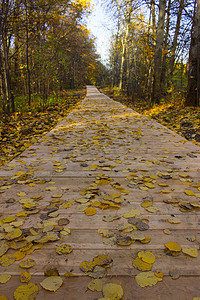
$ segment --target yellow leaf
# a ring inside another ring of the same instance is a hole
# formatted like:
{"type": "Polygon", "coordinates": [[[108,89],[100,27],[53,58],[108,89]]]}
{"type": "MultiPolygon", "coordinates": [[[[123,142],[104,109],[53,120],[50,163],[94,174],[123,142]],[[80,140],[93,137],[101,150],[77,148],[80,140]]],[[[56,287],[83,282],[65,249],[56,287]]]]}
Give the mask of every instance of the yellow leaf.
{"type": "Polygon", "coordinates": [[[20,172],[17,172],[13,175],[17,176],[20,176],[24,174],[26,174],[22,171],[18,171],[20,172]]]}
{"type": "Polygon", "coordinates": [[[155,188],[155,185],[151,184],[153,183],[148,182],[144,184],[146,185],[145,186],[151,189],[155,188]]]}
{"type": "Polygon", "coordinates": [[[156,277],[161,278],[165,277],[163,276],[165,275],[161,272],[157,272],[157,271],[154,273],[156,277]]]}
{"type": "Polygon", "coordinates": [[[11,279],[11,275],[7,274],[3,273],[5,274],[0,274],[0,283],[2,284],[6,283],[11,279]]]}
{"type": "Polygon", "coordinates": [[[33,267],[35,265],[35,261],[32,259],[30,258],[20,263],[19,266],[22,268],[26,268],[27,269],[33,267]]]}
{"type": "Polygon", "coordinates": [[[150,271],[152,268],[152,263],[145,262],[141,259],[138,257],[133,261],[133,266],[137,269],[141,271],[150,271]]]}
{"type": "Polygon", "coordinates": [[[141,202],[141,206],[145,208],[148,207],[152,206],[152,201],[145,200],[142,204],[141,202]]]}
{"type": "Polygon", "coordinates": [[[107,283],[103,285],[103,293],[104,297],[109,299],[112,300],[118,300],[122,299],[123,295],[123,291],[122,287],[118,284],[111,283],[107,283]]]}
{"type": "Polygon", "coordinates": [[[18,261],[22,259],[26,256],[26,253],[22,251],[18,250],[20,251],[15,252],[13,255],[14,258],[15,256],[15,260],[18,261]]]}
{"type": "Polygon", "coordinates": [[[62,204],[63,208],[70,208],[72,206],[73,202],[71,201],[67,201],[69,202],[65,202],[62,204]]]}
{"type": "Polygon", "coordinates": [[[127,219],[132,217],[139,216],[140,216],[140,211],[136,209],[134,210],[135,209],[131,209],[130,211],[124,214],[123,213],[123,217],[127,219]]]}
{"type": "Polygon", "coordinates": [[[31,278],[31,274],[25,271],[23,272],[21,272],[20,277],[20,281],[23,283],[28,283],[29,282],[31,278]]]}
{"type": "Polygon", "coordinates": [[[84,211],[87,216],[91,216],[96,214],[97,213],[96,208],[92,207],[89,207],[84,210],[86,211],[84,211]]]}
{"type": "Polygon", "coordinates": [[[10,223],[16,220],[16,217],[6,217],[1,220],[3,223],[10,223]]]}
{"type": "Polygon", "coordinates": [[[171,218],[167,218],[168,222],[172,224],[178,224],[182,222],[177,218],[175,217],[169,217],[171,218]]]}
{"type": "Polygon", "coordinates": [[[15,290],[14,294],[14,298],[17,300],[32,300],[36,298],[38,291],[38,287],[35,283],[31,283],[29,284],[20,286],[15,290]]]}
{"type": "Polygon", "coordinates": [[[5,243],[3,243],[0,247],[0,257],[6,253],[9,248],[9,246],[5,243]]]}
{"type": "Polygon", "coordinates": [[[198,257],[198,249],[194,248],[182,248],[182,251],[183,253],[195,258],[198,257]]]}
{"type": "Polygon", "coordinates": [[[92,291],[94,291],[101,292],[103,288],[103,283],[102,279],[93,279],[88,285],[87,287],[92,291]]]}
{"type": "Polygon", "coordinates": [[[5,238],[8,240],[12,240],[21,236],[22,235],[22,231],[18,228],[13,230],[12,230],[6,234],[5,238]]]}
{"type": "Polygon", "coordinates": [[[181,247],[178,243],[174,242],[169,242],[165,244],[165,247],[170,251],[176,252],[180,252],[181,251],[181,247]]]}
{"type": "Polygon", "coordinates": [[[149,189],[149,188],[141,186],[140,188],[139,186],[140,190],[144,191],[148,191],[149,189]]]}
{"type": "Polygon", "coordinates": [[[98,229],[98,234],[104,237],[110,237],[111,235],[111,231],[110,231],[107,229],[98,229]]]}
{"type": "Polygon", "coordinates": [[[16,196],[23,197],[24,197],[28,195],[24,192],[20,192],[16,194],[18,195],[16,196]]]}
{"type": "Polygon", "coordinates": [[[23,221],[13,221],[15,222],[11,222],[10,225],[15,227],[19,227],[23,225],[23,221]]]}
{"type": "Polygon", "coordinates": [[[110,265],[112,262],[113,261],[112,258],[111,258],[107,255],[102,255],[104,254],[100,255],[99,255],[93,259],[94,264],[97,266],[101,266],[110,265]]]}
{"type": "Polygon", "coordinates": [[[39,284],[46,290],[48,290],[54,292],[56,291],[62,286],[63,282],[62,278],[59,276],[50,276],[46,278],[39,284]]]}
{"type": "Polygon", "coordinates": [[[64,244],[60,246],[56,249],[56,253],[60,255],[67,254],[71,253],[72,251],[72,247],[71,246],[67,244],[64,244]]]}
{"type": "Polygon", "coordinates": [[[91,277],[96,279],[99,278],[105,277],[106,273],[106,269],[103,267],[99,266],[95,266],[93,270],[91,271],[93,272],[88,272],[87,275],[91,277]]]}
{"type": "Polygon", "coordinates": [[[66,235],[71,234],[71,230],[68,228],[64,227],[62,231],[59,232],[63,235],[66,235]]]}
{"type": "Polygon", "coordinates": [[[3,255],[0,259],[0,266],[6,267],[9,266],[15,262],[15,258],[11,255],[8,255],[7,254],[3,255]]]}
{"type": "Polygon", "coordinates": [[[195,196],[195,193],[191,190],[187,190],[183,192],[185,193],[185,194],[189,196],[195,196]]]}
{"type": "Polygon", "coordinates": [[[162,190],[161,192],[164,194],[169,194],[171,192],[168,190],[162,190]]]}
{"type": "Polygon", "coordinates": [[[145,208],[145,210],[151,213],[155,213],[159,211],[161,211],[156,207],[153,206],[145,208]]]}
{"type": "Polygon", "coordinates": [[[162,278],[156,277],[158,276],[155,276],[154,272],[150,271],[148,272],[143,272],[136,275],[135,279],[137,283],[140,287],[153,286],[159,281],[162,281],[162,278]]]}
{"type": "Polygon", "coordinates": [[[155,261],[155,255],[149,251],[142,251],[138,253],[138,257],[141,259],[143,259],[141,260],[150,264],[153,264],[155,261]]]}
{"type": "Polygon", "coordinates": [[[18,213],[15,215],[18,217],[25,217],[29,214],[25,211],[23,211],[18,213]]]}
{"type": "Polygon", "coordinates": [[[140,241],[145,240],[145,235],[141,233],[133,232],[135,233],[133,233],[129,235],[131,238],[131,239],[136,241],[136,240],[140,241]]]}
{"type": "Polygon", "coordinates": [[[172,234],[170,233],[172,232],[168,229],[164,229],[163,232],[168,235],[172,234]]]}
{"type": "Polygon", "coordinates": [[[44,189],[47,191],[54,191],[58,188],[56,187],[48,187],[44,189]]]}
{"type": "Polygon", "coordinates": [[[82,261],[80,265],[81,272],[82,271],[85,273],[91,272],[94,268],[95,267],[95,263],[94,262],[86,261],[82,261]]]}

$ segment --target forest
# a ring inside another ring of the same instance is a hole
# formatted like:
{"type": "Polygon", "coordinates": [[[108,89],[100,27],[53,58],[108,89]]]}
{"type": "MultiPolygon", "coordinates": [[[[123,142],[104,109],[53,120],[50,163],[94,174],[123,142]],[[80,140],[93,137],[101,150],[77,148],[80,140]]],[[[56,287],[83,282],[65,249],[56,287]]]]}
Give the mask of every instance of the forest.
{"type": "Polygon", "coordinates": [[[162,98],[168,95],[180,94],[184,95],[186,105],[199,106],[200,78],[200,43],[200,5],[199,1],[187,1],[183,0],[171,1],[162,0],[158,1],[136,1],[132,0],[126,1],[120,1],[116,0],[109,3],[116,18],[117,26],[117,31],[113,38],[111,52],[111,85],[117,87],[119,91],[125,91],[127,95],[132,97],[132,101],[139,98],[148,99],[151,104],[160,104],[162,98]]]}
{"type": "Polygon", "coordinates": [[[1,155],[6,159],[24,148],[24,144],[29,144],[31,134],[33,142],[41,133],[49,130],[60,118],[64,117],[85,94],[85,86],[89,84],[95,85],[110,96],[143,113],[147,110],[149,115],[181,133],[187,138],[200,142],[200,136],[199,128],[200,62],[200,0],[115,0],[101,1],[103,7],[109,14],[114,27],[110,47],[109,59],[105,65],[97,51],[94,37],[87,28],[87,19],[93,8],[93,4],[88,0],[1,0],[0,15],[0,115],[2,116],[0,126],[1,155]],[[164,103],[164,111],[161,109],[164,103]]]}

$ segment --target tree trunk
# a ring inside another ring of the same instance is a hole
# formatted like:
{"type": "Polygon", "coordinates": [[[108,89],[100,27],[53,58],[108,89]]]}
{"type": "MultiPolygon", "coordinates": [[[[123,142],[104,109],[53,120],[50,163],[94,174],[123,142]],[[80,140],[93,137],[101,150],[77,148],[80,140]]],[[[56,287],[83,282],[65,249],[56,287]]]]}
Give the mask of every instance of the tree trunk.
{"type": "Polygon", "coordinates": [[[26,56],[27,72],[27,77],[28,93],[28,105],[30,109],[31,103],[31,82],[30,75],[29,58],[29,36],[28,19],[28,9],[27,0],[25,0],[26,17],[26,56]]]}
{"type": "Polygon", "coordinates": [[[175,54],[177,45],[178,37],[180,31],[180,27],[182,15],[183,10],[184,6],[184,0],[181,0],[180,3],[177,19],[175,31],[172,44],[171,52],[172,54],[170,58],[169,71],[170,78],[173,74],[175,58],[175,54]]]}
{"type": "Polygon", "coordinates": [[[166,71],[167,65],[166,67],[167,61],[167,49],[169,33],[170,25],[170,20],[171,14],[170,16],[171,4],[171,0],[169,0],[168,4],[167,13],[167,17],[165,34],[164,43],[164,51],[162,63],[162,67],[161,82],[162,90],[164,90],[166,86],[166,71]]]}
{"type": "Polygon", "coordinates": [[[197,9],[194,16],[193,26],[191,36],[190,54],[189,61],[189,74],[187,92],[186,101],[186,105],[195,106],[199,106],[200,102],[200,49],[200,0],[198,0],[197,3],[197,9]]]}
{"type": "Polygon", "coordinates": [[[151,8],[152,22],[153,35],[155,38],[156,30],[156,21],[155,6],[155,0],[151,0],[151,6],[150,10],[151,8]]]}
{"type": "Polygon", "coordinates": [[[121,91],[123,88],[123,73],[124,69],[125,57],[126,54],[127,40],[129,32],[129,25],[127,22],[126,29],[124,40],[123,39],[122,37],[122,56],[121,60],[120,75],[119,90],[121,91]]]}
{"type": "Polygon", "coordinates": [[[152,99],[152,103],[156,103],[159,104],[162,95],[161,90],[161,82],[162,62],[162,52],[163,46],[164,32],[165,12],[166,4],[166,0],[160,0],[159,3],[159,15],[157,29],[157,34],[155,51],[154,62],[154,75],[153,86],[152,99]]]}
{"type": "Polygon", "coordinates": [[[6,107],[7,114],[8,113],[10,113],[10,76],[9,72],[8,57],[8,51],[7,42],[4,37],[2,40],[3,51],[2,52],[3,70],[4,83],[5,89],[6,107]]]}

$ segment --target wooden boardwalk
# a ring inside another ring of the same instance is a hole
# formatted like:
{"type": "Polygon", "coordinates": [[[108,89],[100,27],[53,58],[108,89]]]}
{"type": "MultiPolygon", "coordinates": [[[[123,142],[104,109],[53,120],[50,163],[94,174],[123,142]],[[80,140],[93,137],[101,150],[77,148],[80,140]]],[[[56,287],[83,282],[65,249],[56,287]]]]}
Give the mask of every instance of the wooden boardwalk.
{"type": "Polygon", "coordinates": [[[4,255],[15,256],[17,260],[7,267],[0,257],[0,274],[6,273],[13,276],[6,284],[0,284],[0,294],[12,299],[15,289],[21,285],[20,274],[24,270],[18,264],[30,257],[36,264],[27,271],[33,276],[30,281],[38,285],[39,290],[36,299],[82,300],[99,299],[103,297],[102,292],[93,292],[86,288],[92,278],[80,270],[81,261],[91,261],[98,255],[107,255],[113,260],[112,266],[108,268],[105,281],[120,284],[124,292],[123,300],[164,300],[171,299],[191,300],[195,297],[200,297],[200,256],[192,257],[180,251],[176,256],[166,250],[165,243],[176,242],[183,248],[199,249],[200,235],[200,149],[180,136],[154,121],[141,115],[100,93],[95,87],[89,86],[87,90],[87,96],[77,108],[55,128],[14,160],[0,169],[0,204],[1,212],[0,235],[0,246],[8,244],[9,248],[4,255]],[[136,282],[135,277],[140,271],[133,267],[133,262],[140,250],[150,251],[156,256],[151,271],[164,273],[163,280],[152,287],[140,287],[136,282]],[[44,278],[44,271],[56,268],[63,280],[63,285],[55,292],[46,291],[39,284],[44,278]],[[66,255],[58,255],[56,251],[57,247],[68,243],[74,251],[66,255]],[[17,228],[21,229],[22,235],[15,239],[8,239],[7,234],[17,228]],[[17,217],[13,224],[7,217],[17,217]],[[118,215],[113,221],[107,221],[113,215],[118,215]],[[69,272],[76,276],[68,277],[63,275],[69,272]],[[133,235],[137,235],[139,240],[135,241],[133,235]],[[90,216],[84,212],[96,214],[90,216]],[[72,234],[66,233],[69,228],[72,234]],[[21,249],[20,255],[15,253],[21,249]]]}

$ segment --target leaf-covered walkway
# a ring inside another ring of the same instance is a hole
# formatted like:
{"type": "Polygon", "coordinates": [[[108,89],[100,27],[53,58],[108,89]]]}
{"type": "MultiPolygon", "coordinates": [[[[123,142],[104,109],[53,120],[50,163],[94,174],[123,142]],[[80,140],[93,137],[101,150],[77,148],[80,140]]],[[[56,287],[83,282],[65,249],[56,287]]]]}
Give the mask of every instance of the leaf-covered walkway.
{"type": "Polygon", "coordinates": [[[12,300],[15,291],[15,299],[28,299],[19,297],[22,285],[37,294],[36,299],[79,299],[84,300],[93,299],[121,299],[123,289],[123,299],[131,300],[176,299],[192,299],[200,296],[200,256],[198,256],[200,236],[199,220],[200,196],[200,152],[199,148],[163,126],[141,115],[100,93],[95,87],[88,86],[86,99],[55,128],[13,161],[0,169],[0,199],[1,214],[0,233],[0,282],[9,281],[0,285],[0,296],[5,295],[12,300]],[[55,275],[48,282],[44,281],[44,271],[48,275],[55,275]],[[109,293],[113,290],[118,292],[118,298],[112,298],[109,293]],[[90,291],[96,286],[100,291],[90,291]],[[55,290],[62,284],[56,292],[47,290],[55,290]],[[1,276],[7,273],[11,276],[1,276]]]}

